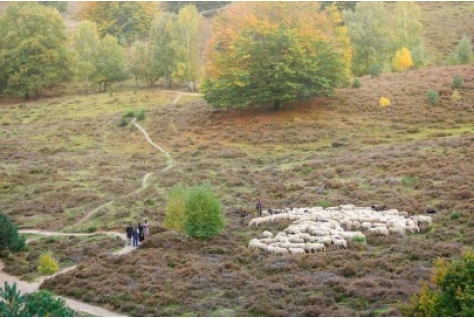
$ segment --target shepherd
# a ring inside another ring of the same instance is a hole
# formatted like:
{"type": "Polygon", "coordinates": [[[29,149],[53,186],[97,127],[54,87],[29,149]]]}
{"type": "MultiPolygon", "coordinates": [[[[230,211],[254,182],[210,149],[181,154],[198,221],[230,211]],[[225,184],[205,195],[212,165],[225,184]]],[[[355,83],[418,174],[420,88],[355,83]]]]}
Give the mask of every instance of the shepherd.
{"type": "Polygon", "coordinates": [[[259,216],[262,216],[262,203],[260,199],[258,199],[258,201],[256,205],[256,208],[258,212],[259,216]]]}

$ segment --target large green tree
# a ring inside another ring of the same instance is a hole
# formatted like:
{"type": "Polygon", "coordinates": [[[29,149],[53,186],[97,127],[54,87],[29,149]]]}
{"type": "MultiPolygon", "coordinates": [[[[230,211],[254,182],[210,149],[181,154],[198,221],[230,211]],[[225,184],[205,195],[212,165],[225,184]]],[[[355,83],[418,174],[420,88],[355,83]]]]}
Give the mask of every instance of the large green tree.
{"type": "Polygon", "coordinates": [[[147,61],[148,43],[141,41],[134,41],[130,47],[126,49],[125,56],[126,58],[127,70],[134,76],[137,87],[140,80],[145,78],[147,67],[147,61]]]}
{"type": "Polygon", "coordinates": [[[120,44],[130,43],[138,37],[147,35],[149,30],[151,21],[157,10],[157,2],[125,1],[90,1],[81,3],[79,10],[79,15],[82,19],[92,21],[96,23],[100,37],[104,37],[108,34],[117,37],[120,44]]]}
{"type": "Polygon", "coordinates": [[[56,9],[44,6],[34,2],[19,2],[10,4],[0,19],[0,84],[3,83],[3,89],[12,94],[29,98],[31,94],[37,97],[45,89],[64,81],[70,75],[69,68],[69,60],[66,45],[67,38],[63,21],[60,15],[56,9]]]}
{"type": "Polygon", "coordinates": [[[99,91],[103,90],[105,91],[110,83],[123,80],[127,78],[124,56],[124,50],[118,43],[116,38],[110,35],[106,35],[100,42],[97,55],[96,64],[96,69],[92,77],[94,82],[99,85],[99,91]]]}
{"type": "Polygon", "coordinates": [[[203,86],[204,98],[215,107],[222,108],[243,107],[251,105],[257,106],[271,104],[277,109],[285,102],[329,94],[334,88],[348,80],[351,55],[349,41],[336,7],[331,7],[321,11],[318,4],[310,2],[296,3],[290,2],[248,3],[244,2],[235,4],[218,19],[214,28],[214,35],[208,47],[208,63],[203,86]]]}
{"type": "Polygon", "coordinates": [[[176,65],[178,60],[177,45],[177,15],[166,12],[154,18],[150,32],[149,55],[147,71],[147,80],[150,86],[153,86],[158,79],[163,77],[168,88],[171,88],[172,84],[172,77],[173,73],[176,69],[176,65]]]}

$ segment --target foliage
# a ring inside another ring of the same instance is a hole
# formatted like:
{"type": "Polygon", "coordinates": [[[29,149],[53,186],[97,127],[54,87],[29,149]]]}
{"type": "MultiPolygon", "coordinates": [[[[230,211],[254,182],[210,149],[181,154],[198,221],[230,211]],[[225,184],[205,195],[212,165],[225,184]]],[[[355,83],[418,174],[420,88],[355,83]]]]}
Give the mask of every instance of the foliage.
{"type": "Polygon", "coordinates": [[[15,2],[8,5],[6,12],[0,17],[0,78],[7,93],[28,98],[32,94],[37,98],[43,90],[67,79],[70,74],[68,64],[69,60],[66,48],[67,37],[63,20],[58,11],[53,8],[40,5],[36,2],[15,2]]]}
{"type": "Polygon", "coordinates": [[[0,246],[0,256],[8,252],[17,252],[23,250],[26,246],[24,237],[19,235],[17,226],[12,223],[8,216],[4,214],[0,210],[0,239],[1,237],[0,246]]]}
{"type": "Polygon", "coordinates": [[[401,47],[405,47],[409,50],[417,48],[417,59],[417,67],[423,65],[423,61],[421,36],[420,10],[416,4],[411,2],[396,2],[391,10],[387,9],[387,5],[383,2],[357,2],[356,10],[344,10],[343,13],[344,22],[347,27],[351,42],[354,51],[352,61],[352,71],[354,75],[359,76],[367,74],[370,67],[374,64],[379,64],[384,65],[390,62],[393,53],[401,47]]]}
{"type": "Polygon", "coordinates": [[[440,96],[438,91],[430,89],[428,89],[426,93],[426,102],[430,104],[435,104],[439,103],[440,99],[440,96]]]}
{"type": "Polygon", "coordinates": [[[382,107],[386,107],[390,106],[391,103],[389,99],[384,97],[381,97],[379,101],[379,106],[382,107]]]}
{"type": "Polygon", "coordinates": [[[327,208],[332,206],[332,202],[328,200],[323,200],[319,201],[316,205],[324,208],[327,208]]]}
{"type": "Polygon", "coordinates": [[[351,241],[354,242],[364,243],[366,242],[366,238],[362,236],[356,235],[355,235],[351,237],[351,241]]]}
{"type": "Polygon", "coordinates": [[[142,109],[143,110],[138,111],[136,117],[137,120],[140,121],[144,120],[146,115],[146,111],[142,109]]]}
{"type": "Polygon", "coordinates": [[[413,65],[413,61],[411,57],[410,51],[405,47],[403,47],[403,48],[397,51],[395,56],[393,60],[392,59],[392,64],[393,70],[398,71],[403,71],[409,68],[413,65]]]}
{"type": "Polygon", "coordinates": [[[460,258],[449,263],[440,258],[436,260],[431,281],[435,288],[431,288],[428,284],[424,284],[420,292],[416,295],[412,297],[410,303],[403,310],[405,316],[419,316],[452,317],[457,316],[466,317],[470,317],[474,316],[474,252],[470,249],[466,249],[462,254],[460,258]]]}
{"type": "Polygon", "coordinates": [[[359,78],[355,78],[352,83],[351,87],[354,88],[359,88],[361,87],[361,83],[359,78]]]}
{"type": "Polygon", "coordinates": [[[147,66],[146,64],[148,60],[147,56],[148,48],[148,41],[147,43],[140,41],[136,41],[128,48],[127,48],[125,53],[126,57],[127,69],[135,78],[136,85],[138,86],[139,79],[146,79],[145,74],[146,74],[147,66]]]}
{"type": "Polygon", "coordinates": [[[337,9],[333,7],[320,11],[319,3],[311,2],[236,2],[217,18],[213,29],[214,33],[207,48],[207,63],[203,85],[204,99],[217,108],[245,107],[251,105],[260,106],[272,103],[277,110],[283,102],[329,94],[334,88],[348,81],[351,55],[349,40],[337,9]]]}
{"type": "Polygon", "coordinates": [[[78,24],[76,31],[72,38],[72,45],[74,57],[72,69],[77,78],[86,85],[87,89],[89,89],[89,85],[93,75],[97,70],[97,61],[100,42],[97,31],[96,24],[90,21],[83,21],[78,24]]]}
{"type": "Polygon", "coordinates": [[[154,18],[151,24],[150,37],[146,78],[149,85],[152,86],[159,78],[164,77],[168,88],[171,88],[172,82],[172,74],[176,68],[177,60],[177,49],[174,41],[177,25],[177,16],[166,12],[154,18]]]}
{"type": "Polygon", "coordinates": [[[88,20],[96,23],[100,38],[104,37],[108,34],[117,38],[120,44],[130,43],[139,37],[147,34],[149,30],[152,18],[157,11],[157,6],[156,2],[124,1],[90,1],[80,3],[78,15],[83,20],[88,20]]]}
{"type": "Polygon", "coordinates": [[[451,100],[454,102],[456,102],[460,100],[461,100],[462,97],[461,96],[460,92],[458,90],[454,90],[451,96],[451,100]]]}
{"type": "Polygon", "coordinates": [[[165,214],[164,225],[169,228],[178,231],[184,233],[185,215],[184,213],[185,209],[185,202],[187,194],[187,189],[180,184],[176,184],[171,190],[168,197],[168,201],[165,210],[165,214]]]}
{"type": "Polygon", "coordinates": [[[38,262],[39,260],[38,272],[43,275],[50,275],[54,274],[59,271],[60,267],[59,265],[52,255],[53,254],[49,251],[44,253],[40,256],[38,262]]]}
{"type": "Polygon", "coordinates": [[[106,91],[107,87],[110,83],[123,80],[127,78],[127,74],[125,70],[125,63],[123,49],[112,35],[106,35],[100,42],[97,53],[97,58],[95,62],[96,69],[92,76],[92,80],[99,85],[99,91],[106,91]]]}
{"type": "Polygon", "coordinates": [[[453,81],[451,87],[455,89],[459,89],[463,88],[464,84],[464,82],[461,76],[457,74],[455,76],[454,74],[453,81]]]}
{"type": "Polygon", "coordinates": [[[66,11],[68,7],[68,2],[66,1],[40,1],[39,3],[44,6],[47,6],[55,8],[61,13],[67,12],[66,11]]]}
{"type": "Polygon", "coordinates": [[[129,111],[128,111],[122,115],[122,118],[131,118],[135,117],[135,112],[131,110],[129,111]]]}
{"type": "Polygon", "coordinates": [[[472,63],[470,62],[474,61],[474,57],[470,39],[467,35],[463,35],[460,41],[453,51],[449,54],[448,59],[448,64],[454,65],[467,64],[472,63]]]}
{"type": "Polygon", "coordinates": [[[449,216],[451,220],[452,218],[452,220],[455,219],[459,219],[461,215],[459,212],[455,211],[454,211],[452,212],[451,212],[449,216]]]}
{"type": "Polygon", "coordinates": [[[201,58],[199,54],[199,45],[201,41],[200,37],[201,33],[202,19],[196,8],[192,4],[181,8],[179,11],[177,22],[177,45],[176,50],[178,55],[178,59],[175,72],[172,74],[179,80],[185,81],[193,92],[195,89],[199,89],[200,72],[200,62],[201,58]]]}
{"type": "Polygon", "coordinates": [[[222,204],[216,195],[211,184],[206,183],[189,188],[186,195],[184,214],[184,229],[186,234],[192,237],[205,240],[209,239],[218,234],[225,226],[225,221],[222,204]]]}
{"type": "Polygon", "coordinates": [[[0,288],[0,316],[5,317],[72,317],[76,314],[74,310],[68,307],[63,299],[55,298],[49,291],[39,290],[30,294],[20,294],[16,287],[16,282],[11,287],[6,281],[4,284],[4,288],[0,288]]]}
{"type": "Polygon", "coordinates": [[[182,8],[186,6],[191,5],[195,6],[199,12],[203,11],[216,9],[221,8],[231,3],[231,1],[166,1],[164,10],[173,13],[177,14],[182,8]]]}
{"type": "Polygon", "coordinates": [[[381,63],[373,63],[369,68],[367,72],[369,72],[367,73],[373,77],[377,77],[381,75],[383,70],[383,64],[381,63]]]}

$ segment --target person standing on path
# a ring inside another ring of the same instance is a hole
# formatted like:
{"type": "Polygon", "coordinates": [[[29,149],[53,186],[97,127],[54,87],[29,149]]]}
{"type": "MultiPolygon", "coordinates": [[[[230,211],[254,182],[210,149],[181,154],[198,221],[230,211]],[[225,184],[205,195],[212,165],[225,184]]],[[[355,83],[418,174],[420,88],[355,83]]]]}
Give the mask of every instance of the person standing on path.
{"type": "Polygon", "coordinates": [[[260,199],[259,198],[256,206],[256,208],[258,212],[259,216],[262,216],[262,203],[260,199]]]}
{"type": "Polygon", "coordinates": [[[150,234],[149,229],[149,225],[147,220],[145,220],[144,227],[144,233],[145,237],[149,236],[150,234]]]}
{"type": "Polygon", "coordinates": [[[138,247],[139,235],[138,229],[137,227],[133,227],[132,233],[133,239],[133,247],[138,247]]]}
{"type": "Polygon", "coordinates": [[[133,245],[132,244],[132,236],[133,228],[131,224],[131,223],[126,227],[127,241],[127,246],[133,245]]]}
{"type": "Polygon", "coordinates": [[[139,237],[139,241],[141,242],[143,241],[145,236],[144,233],[144,227],[140,224],[142,223],[138,223],[138,229],[139,237]]]}

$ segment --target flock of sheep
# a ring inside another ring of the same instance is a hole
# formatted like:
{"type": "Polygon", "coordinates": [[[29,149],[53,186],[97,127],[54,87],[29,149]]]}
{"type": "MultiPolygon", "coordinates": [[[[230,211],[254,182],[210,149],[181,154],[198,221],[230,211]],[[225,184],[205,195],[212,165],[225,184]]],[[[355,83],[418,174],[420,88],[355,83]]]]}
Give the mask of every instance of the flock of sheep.
{"type": "Polygon", "coordinates": [[[419,233],[420,227],[432,224],[432,216],[422,215],[408,216],[407,212],[400,212],[395,209],[389,209],[377,207],[357,207],[353,205],[342,205],[338,207],[330,207],[325,209],[321,207],[303,208],[285,208],[281,210],[271,210],[263,216],[252,219],[249,223],[249,227],[266,225],[281,221],[292,221],[290,225],[282,231],[275,234],[267,230],[263,231],[261,238],[257,238],[250,240],[248,248],[277,255],[300,254],[323,251],[328,247],[347,249],[347,241],[367,241],[364,233],[374,235],[385,235],[394,234],[405,237],[407,233],[419,233]]]}

